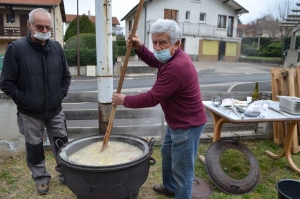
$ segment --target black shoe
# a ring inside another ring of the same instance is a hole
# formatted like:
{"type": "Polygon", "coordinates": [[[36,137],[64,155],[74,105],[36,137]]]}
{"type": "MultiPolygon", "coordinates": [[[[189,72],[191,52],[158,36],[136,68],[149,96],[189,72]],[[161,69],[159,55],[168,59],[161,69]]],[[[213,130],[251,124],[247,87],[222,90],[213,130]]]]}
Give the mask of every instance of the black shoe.
{"type": "Polygon", "coordinates": [[[164,188],[163,185],[156,184],[154,185],[153,186],[154,193],[155,192],[159,194],[163,194],[162,195],[174,197],[175,195],[175,193],[169,191],[164,188]]]}
{"type": "Polygon", "coordinates": [[[35,185],[37,186],[37,193],[40,195],[46,194],[48,192],[49,188],[49,184],[47,183],[43,183],[45,184],[39,184],[35,185]]]}

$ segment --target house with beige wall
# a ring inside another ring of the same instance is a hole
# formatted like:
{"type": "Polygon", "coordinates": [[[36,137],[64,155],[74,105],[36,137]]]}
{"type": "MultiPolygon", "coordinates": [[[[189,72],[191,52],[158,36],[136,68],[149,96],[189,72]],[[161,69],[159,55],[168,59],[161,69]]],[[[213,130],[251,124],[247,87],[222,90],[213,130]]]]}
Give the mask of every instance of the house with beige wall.
{"type": "Polygon", "coordinates": [[[27,36],[28,32],[29,31],[27,27],[28,15],[30,11],[36,8],[43,8],[47,10],[51,15],[53,23],[53,28],[52,35],[51,39],[55,40],[63,44],[63,38],[64,34],[63,29],[63,23],[66,20],[64,4],[63,0],[10,0],[0,0],[0,54],[4,54],[6,49],[7,45],[17,39],[27,36]]]}
{"type": "MultiPolygon", "coordinates": [[[[138,25],[137,33],[145,46],[152,50],[151,29],[154,22],[158,19],[172,19],[177,22],[182,31],[181,49],[185,51],[190,56],[192,60],[229,61],[237,61],[240,55],[241,39],[237,33],[238,16],[249,12],[246,9],[233,0],[163,0],[145,0],[142,12],[141,13],[138,25]]],[[[121,21],[125,20],[125,36],[127,36],[128,32],[132,29],[136,12],[137,12],[138,4],[121,19],[121,21]]]]}

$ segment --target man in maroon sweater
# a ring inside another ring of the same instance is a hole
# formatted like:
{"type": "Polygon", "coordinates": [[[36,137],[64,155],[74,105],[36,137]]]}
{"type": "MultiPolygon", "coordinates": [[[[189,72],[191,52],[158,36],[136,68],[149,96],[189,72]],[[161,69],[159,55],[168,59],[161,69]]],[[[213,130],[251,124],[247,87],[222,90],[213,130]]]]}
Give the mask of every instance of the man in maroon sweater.
{"type": "Polygon", "coordinates": [[[139,108],[152,107],[160,104],[165,114],[166,121],[168,125],[161,149],[162,157],[162,167],[163,185],[154,185],[153,190],[158,193],[170,196],[175,196],[176,199],[192,199],[192,189],[194,174],[194,165],[198,150],[199,140],[207,119],[203,104],[196,70],[190,58],[185,52],[180,49],[180,45],[182,34],[176,22],[172,20],[163,20],[159,19],[154,23],[151,31],[153,47],[153,52],[149,51],[141,42],[137,35],[132,38],[133,46],[140,59],[150,66],[158,68],[157,79],[151,90],[146,93],[133,96],[126,96],[123,94],[113,94],[112,101],[112,105],[123,105],[129,108],[139,108]]]}

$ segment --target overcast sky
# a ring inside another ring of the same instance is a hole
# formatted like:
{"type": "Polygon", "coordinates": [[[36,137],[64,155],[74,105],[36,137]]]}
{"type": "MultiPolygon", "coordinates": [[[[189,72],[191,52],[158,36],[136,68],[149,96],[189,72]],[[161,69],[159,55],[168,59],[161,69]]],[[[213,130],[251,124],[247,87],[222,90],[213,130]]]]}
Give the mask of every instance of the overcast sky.
{"type": "MultiPolygon", "coordinates": [[[[240,18],[244,24],[249,22],[261,16],[265,13],[268,13],[268,9],[271,5],[272,7],[272,2],[274,2],[274,0],[236,0],[236,2],[240,4],[242,6],[250,12],[247,14],[243,14],[240,18]]],[[[125,21],[121,22],[121,20],[133,7],[139,3],[139,0],[112,0],[112,16],[113,16],[117,17],[120,22],[120,26],[124,28],[125,27],[124,22],[125,21]]],[[[95,15],[95,0],[78,0],[79,6],[79,13],[80,15],[84,13],[88,15],[88,10],[90,10],[91,15],[95,15]]],[[[77,0],[64,0],[64,2],[66,14],[77,14],[77,0]]]]}

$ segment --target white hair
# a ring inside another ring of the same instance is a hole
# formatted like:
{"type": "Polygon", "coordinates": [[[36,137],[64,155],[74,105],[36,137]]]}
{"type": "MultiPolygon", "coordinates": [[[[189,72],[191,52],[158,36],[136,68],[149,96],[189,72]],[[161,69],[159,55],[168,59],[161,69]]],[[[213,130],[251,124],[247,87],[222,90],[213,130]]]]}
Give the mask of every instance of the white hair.
{"type": "Polygon", "coordinates": [[[45,15],[47,15],[51,20],[51,16],[50,13],[46,10],[42,8],[37,8],[33,10],[29,13],[29,21],[32,25],[34,21],[32,20],[34,20],[33,15],[37,12],[41,13],[45,15]]]}
{"type": "Polygon", "coordinates": [[[159,34],[166,33],[169,35],[170,41],[173,44],[177,42],[179,40],[181,43],[182,33],[176,22],[174,20],[164,19],[159,19],[153,23],[152,27],[151,34],[159,34]]]}

